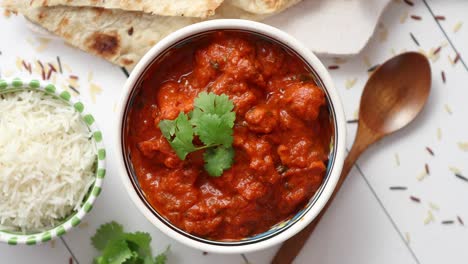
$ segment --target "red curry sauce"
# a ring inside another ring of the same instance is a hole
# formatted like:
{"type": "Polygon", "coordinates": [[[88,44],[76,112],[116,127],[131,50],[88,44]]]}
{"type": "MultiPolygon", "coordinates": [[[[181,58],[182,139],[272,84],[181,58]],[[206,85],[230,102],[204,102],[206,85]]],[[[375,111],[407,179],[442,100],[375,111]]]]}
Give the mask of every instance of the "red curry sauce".
{"type": "Polygon", "coordinates": [[[324,93],[314,82],[306,64],[277,44],[256,36],[226,31],[206,35],[174,49],[160,61],[151,67],[137,95],[129,118],[128,147],[132,154],[132,162],[142,189],[153,207],[173,224],[192,234],[216,240],[234,240],[254,235],[265,231],[275,224],[293,215],[305,205],[322,183],[326,168],[332,131],[324,93]],[[184,162],[179,159],[158,128],[159,121],[166,119],[175,119],[180,111],[189,112],[193,107],[194,98],[203,90],[228,95],[235,105],[236,118],[234,132],[235,162],[221,177],[210,177],[204,169],[203,150],[189,154],[184,162]]]}

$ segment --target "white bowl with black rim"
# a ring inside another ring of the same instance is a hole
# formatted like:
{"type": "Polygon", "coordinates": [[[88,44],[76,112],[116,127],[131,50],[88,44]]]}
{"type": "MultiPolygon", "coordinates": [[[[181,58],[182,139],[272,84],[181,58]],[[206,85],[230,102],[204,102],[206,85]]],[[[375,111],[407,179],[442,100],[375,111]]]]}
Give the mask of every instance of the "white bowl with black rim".
{"type": "Polygon", "coordinates": [[[95,178],[91,186],[87,189],[83,199],[79,207],[64,218],[58,220],[56,225],[45,228],[41,231],[15,230],[3,229],[0,225],[0,241],[12,245],[22,244],[33,245],[49,241],[54,239],[64,234],[80,224],[85,215],[91,211],[94,203],[101,192],[102,185],[106,172],[106,154],[102,134],[98,127],[92,114],[88,112],[83,103],[73,98],[69,92],[60,89],[53,85],[36,80],[27,81],[17,78],[10,80],[0,80],[0,95],[28,90],[37,91],[51,96],[52,100],[59,100],[72,109],[77,112],[88,129],[91,136],[90,139],[96,148],[95,166],[93,172],[95,178]]]}
{"type": "Polygon", "coordinates": [[[317,57],[306,47],[290,35],[276,28],[260,23],[244,20],[225,19],[202,22],[183,28],[169,35],[153,47],[141,60],[132,71],[125,85],[118,107],[116,134],[117,155],[122,182],[133,202],[145,217],[160,230],[170,237],[186,245],[205,251],[219,253],[244,253],[264,249],[279,244],[296,234],[308,225],[320,212],[331,196],[339,178],[344,161],[345,153],[346,127],[345,117],[339,95],[327,70],[317,57]],[[320,187],[304,208],[299,211],[294,216],[275,225],[269,230],[260,234],[235,241],[217,241],[196,236],[185,231],[174,225],[155,210],[146,198],[139,185],[137,177],[131,163],[124,136],[127,128],[127,118],[134,99],[145,74],[153,63],[163,56],[165,52],[185,41],[208,32],[218,31],[221,30],[232,30],[259,35],[280,45],[300,58],[309,68],[318,86],[324,90],[331,118],[334,133],[331,140],[331,149],[326,174],[320,187]]]}

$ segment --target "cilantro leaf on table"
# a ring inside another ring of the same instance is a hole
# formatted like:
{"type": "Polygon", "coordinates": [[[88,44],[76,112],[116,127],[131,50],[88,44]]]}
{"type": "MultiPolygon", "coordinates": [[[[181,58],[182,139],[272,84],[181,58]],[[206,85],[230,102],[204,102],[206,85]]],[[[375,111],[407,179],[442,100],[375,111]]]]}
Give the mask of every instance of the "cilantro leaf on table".
{"type": "Polygon", "coordinates": [[[154,263],[157,264],[165,264],[167,260],[167,255],[170,249],[170,246],[168,246],[165,251],[156,256],[154,263]]]}
{"type": "Polygon", "coordinates": [[[92,245],[97,249],[103,251],[106,246],[108,241],[114,240],[120,238],[124,234],[123,230],[123,226],[113,221],[113,222],[108,223],[101,226],[97,231],[95,235],[91,238],[92,242],[92,245]]]}
{"type": "Polygon", "coordinates": [[[162,253],[158,255],[155,259],[154,263],[157,264],[162,264],[166,263],[167,259],[167,255],[164,253],[162,253]]]}
{"type": "Polygon", "coordinates": [[[151,241],[151,236],[147,233],[142,232],[126,233],[121,225],[115,222],[109,222],[111,223],[104,224],[98,229],[95,235],[91,238],[93,246],[101,252],[100,256],[94,258],[94,263],[99,264],[165,264],[167,259],[166,255],[169,248],[164,252],[154,258],[152,252],[150,245],[151,241]]]}
{"type": "Polygon", "coordinates": [[[229,168],[232,166],[234,155],[234,149],[231,147],[224,147],[220,146],[215,148],[209,149],[204,153],[205,167],[206,171],[212,176],[218,177],[221,176],[224,170],[229,168]]]}
{"type": "Polygon", "coordinates": [[[150,246],[151,240],[151,236],[147,233],[140,232],[136,232],[134,233],[125,233],[124,237],[132,251],[134,251],[138,253],[138,255],[142,257],[151,256],[151,250],[150,246]]]}
{"type": "Polygon", "coordinates": [[[119,239],[117,240],[112,240],[108,242],[102,253],[102,257],[97,258],[96,264],[121,264],[132,258],[133,256],[132,252],[128,246],[127,242],[125,240],[119,239]]]}
{"type": "Polygon", "coordinates": [[[235,118],[234,104],[226,94],[217,95],[212,93],[201,92],[194,100],[194,109],[188,115],[183,112],[174,120],[164,120],[160,121],[159,126],[160,130],[180,159],[184,160],[189,153],[202,149],[206,149],[204,154],[205,168],[210,176],[220,176],[225,169],[229,169],[233,164],[234,151],[232,147],[233,139],[233,130],[235,118]],[[204,145],[202,146],[196,146],[192,143],[196,135],[204,145]]]}

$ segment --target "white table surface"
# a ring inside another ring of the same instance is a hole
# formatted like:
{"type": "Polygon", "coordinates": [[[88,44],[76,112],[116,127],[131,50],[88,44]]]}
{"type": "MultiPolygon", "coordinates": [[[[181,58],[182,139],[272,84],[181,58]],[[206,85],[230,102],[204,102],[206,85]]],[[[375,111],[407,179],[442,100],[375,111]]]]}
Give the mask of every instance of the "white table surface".
{"type": "MultiPolygon", "coordinates": [[[[416,121],[402,131],[382,141],[367,151],[361,158],[329,210],[295,263],[357,263],[361,264],[420,263],[468,263],[468,228],[457,221],[457,215],[468,224],[468,183],[456,177],[450,168],[458,168],[463,175],[468,176],[468,150],[459,147],[459,143],[468,143],[468,10],[468,0],[412,0],[413,6],[401,1],[393,1],[385,11],[375,35],[360,55],[344,59],[323,58],[325,65],[339,65],[339,69],[330,70],[342,99],[348,120],[355,120],[363,85],[368,77],[368,68],[384,61],[395,54],[411,50],[429,53],[438,47],[442,47],[436,56],[431,56],[433,83],[428,105],[416,121]],[[426,163],[431,174],[418,181],[426,163]],[[402,191],[391,191],[389,186],[404,186],[409,189],[402,191]],[[460,60],[454,65],[449,61],[459,52],[460,60]],[[435,220],[424,224],[430,211],[435,220]],[[410,201],[410,196],[420,197],[421,203],[410,201]],[[428,146],[434,151],[434,157],[425,150],[428,146]],[[446,77],[446,84],[440,78],[443,70],[446,77]],[[435,20],[434,16],[444,16],[445,20],[435,20]],[[453,224],[441,224],[447,220],[453,220],[453,224]],[[421,20],[412,19],[411,15],[420,16],[421,20]],[[420,46],[409,36],[411,32],[420,46]]],[[[131,231],[142,230],[152,234],[154,252],[162,251],[168,244],[172,245],[168,263],[269,263],[278,247],[254,253],[235,255],[206,254],[176,242],[164,235],[143,218],[128,197],[120,182],[120,176],[116,174],[113,120],[115,113],[115,105],[126,77],[120,68],[65,45],[59,40],[44,40],[33,34],[26,28],[23,18],[0,16],[0,73],[2,77],[22,76],[26,78],[42,78],[35,72],[32,77],[22,66],[21,60],[33,63],[37,60],[54,63],[59,55],[65,70],[63,76],[52,76],[51,80],[61,87],[68,86],[68,75],[80,76],[77,86],[80,99],[91,108],[103,132],[108,151],[108,173],[105,180],[103,191],[94,208],[79,227],[54,242],[36,246],[16,246],[0,245],[0,263],[83,263],[90,263],[97,253],[90,244],[90,239],[99,225],[115,219],[131,231]]],[[[356,124],[348,123],[349,147],[355,134],[356,124]]]]}

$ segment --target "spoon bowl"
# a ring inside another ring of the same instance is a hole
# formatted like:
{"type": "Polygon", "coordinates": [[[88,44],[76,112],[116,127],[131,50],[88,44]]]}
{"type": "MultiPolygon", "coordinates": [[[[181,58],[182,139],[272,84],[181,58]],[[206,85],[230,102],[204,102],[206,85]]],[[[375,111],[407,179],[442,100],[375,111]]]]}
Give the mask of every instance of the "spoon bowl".
{"type": "Polygon", "coordinates": [[[431,75],[429,62],[424,55],[414,52],[408,52],[395,57],[389,60],[377,69],[369,79],[365,87],[361,98],[359,120],[367,126],[371,130],[377,133],[386,135],[400,129],[410,123],[422,109],[426,102],[429,95],[431,83],[431,75]]]}

